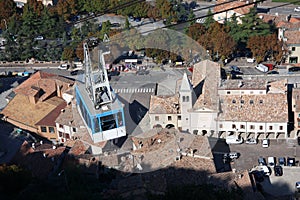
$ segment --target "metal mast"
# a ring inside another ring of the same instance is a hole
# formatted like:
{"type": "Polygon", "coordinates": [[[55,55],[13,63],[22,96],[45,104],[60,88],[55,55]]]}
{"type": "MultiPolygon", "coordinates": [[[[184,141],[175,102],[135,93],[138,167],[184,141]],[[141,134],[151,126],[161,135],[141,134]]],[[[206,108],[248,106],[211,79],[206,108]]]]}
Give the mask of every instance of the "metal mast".
{"type": "Polygon", "coordinates": [[[103,52],[97,48],[96,50],[99,52],[97,58],[97,63],[92,63],[91,55],[90,55],[88,43],[84,43],[83,45],[84,49],[85,71],[85,87],[89,95],[89,97],[92,101],[96,110],[100,109],[102,105],[107,104],[112,102],[112,96],[105,65],[104,55],[111,53],[109,52],[103,52]]]}

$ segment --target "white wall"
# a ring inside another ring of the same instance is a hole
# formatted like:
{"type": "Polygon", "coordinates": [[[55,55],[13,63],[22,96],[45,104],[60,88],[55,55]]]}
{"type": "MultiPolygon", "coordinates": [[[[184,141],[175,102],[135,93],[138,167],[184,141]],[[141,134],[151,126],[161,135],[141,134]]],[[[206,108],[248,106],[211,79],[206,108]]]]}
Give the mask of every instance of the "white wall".
{"type": "Polygon", "coordinates": [[[247,95],[251,94],[255,95],[253,94],[257,95],[262,94],[260,95],[266,94],[266,90],[218,90],[218,94],[221,95],[247,95]]]}

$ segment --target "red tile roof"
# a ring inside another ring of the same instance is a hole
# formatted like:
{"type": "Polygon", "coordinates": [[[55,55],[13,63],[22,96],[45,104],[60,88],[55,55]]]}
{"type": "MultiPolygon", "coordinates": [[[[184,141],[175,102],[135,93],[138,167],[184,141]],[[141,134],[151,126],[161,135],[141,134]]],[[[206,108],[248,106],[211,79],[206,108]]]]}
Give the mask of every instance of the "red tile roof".
{"type": "Polygon", "coordinates": [[[251,8],[255,6],[253,4],[246,6],[244,6],[242,5],[246,5],[247,4],[246,2],[238,1],[228,2],[225,0],[218,0],[215,7],[214,8],[214,12],[220,12],[233,8],[235,8],[236,9],[233,9],[234,12],[239,14],[244,15],[248,13],[249,13],[250,9],[251,8]],[[239,7],[240,5],[244,7],[237,8],[235,7],[239,7]],[[226,2],[228,3],[225,3],[226,2]]]}
{"type": "Polygon", "coordinates": [[[63,102],[60,104],[54,109],[43,118],[34,125],[39,126],[53,126],[54,128],[55,124],[55,121],[60,114],[62,109],[64,109],[67,105],[67,103],[65,102],[63,102]]]}

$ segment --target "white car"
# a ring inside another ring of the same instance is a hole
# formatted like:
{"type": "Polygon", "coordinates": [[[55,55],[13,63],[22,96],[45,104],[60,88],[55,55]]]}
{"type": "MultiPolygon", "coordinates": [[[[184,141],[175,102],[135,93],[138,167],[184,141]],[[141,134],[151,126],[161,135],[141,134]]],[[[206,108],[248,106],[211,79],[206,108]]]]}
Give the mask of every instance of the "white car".
{"type": "Polygon", "coordinates": [[[273,157],[268,157],[268,165],[270,166],[274,166],[275,164],[275,158],[273,157]]]}
{"type": "Polygon", "coordinates": [[[294,9],[295,12],[300,12],[300,7],[297,7],[295,8],[294,9]]]}
{"type": "Polygon", "coordinates": [[[227,136],[226,139],[226,143],[229,144],[242,144],[243,142],[243,138],[231,135],[229,136],[227,136]]]}
{"type": "Polygon", "coordinates": [[[58,66],[58,69],[65,70],[67,70],[70,66],[67,64],[62,64],[58,66]]]}
{"type": "Polygon", "coordinates": [[[267,139],[263,139],[262,144],[263,149],[264,148],[268,148],[269,146],[269,140],[267,139]]]}
{"type": "Polygon", "coordinates": [[[257,140],[254,138],[249,138],[244,142],[247,144],[257,144],[257,140]]]}
{"type": "Polygon", "coordinates": [[[256,61],[255,58],[248,58],[245,60],[249,63],[254,63],[256,61]]]}
{"type": "Polygon", "coordinates": [[[37,37],[33,39],[35,40],[44,40],[44,37],[42,36],[37,36],[37,37]]]}

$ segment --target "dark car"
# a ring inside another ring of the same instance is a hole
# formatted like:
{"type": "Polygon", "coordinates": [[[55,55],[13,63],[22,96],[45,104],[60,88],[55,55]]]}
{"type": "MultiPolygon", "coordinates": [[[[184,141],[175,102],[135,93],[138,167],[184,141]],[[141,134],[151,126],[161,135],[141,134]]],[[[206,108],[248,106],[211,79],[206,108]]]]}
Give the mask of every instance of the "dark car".
{"type": "Polygon", "coordinates": [[[287,166],[295,166],[295,158],[288,157],[287,160],[287,166]]]}
{"type": "Polygon", "coordinates": [[[277,71],[271,71],[267,72],[267,74],[279,74],[279,72],[277,71]]]}
{"type": "Polygon", "coordinates": [[[285,166],[286,165],[286,161],[285,157],[279,157],[278,160],[278,164],[281,166],[285,166]]]}
{"type": "Polygon", "coordinates": [[[234,71],[235,72],[240,72],[240,68],[239,67],[232,65],[234,66],[230,66],[230,70],[234,71]]]}
{"type": "Polygon", "coordinates": [[[261,165],[267,165],[266,162],[266,161],[263,157],[259,157],[258,160],[258,164],[261,165]]]}
{"type": "Polygon", "coordinates": [[[252,171],[251,174],[253,174],[254,177],[257,182],[263,182],[264,180],[264,172],[263,171],[259,171],[255,170],[257,171],[252,171]]]}
{"type": "Polygon", "coordinates": [[[292,67],[288,69],[289,72],[293,72],[300,71],[300,67],[292,67]]]}
{"type": "Polygon", "coordinates": [[[283,174],[283,170],[281,166],[274,166],[274,172],[275,176],[282,176],[283,174]]]}
{"type": "Polygon", "coordinates": [[[71,71],[70,73],[73,77],[75,75],[82,74],[85,72],[81,70],[73,70],[75,71],[71,71]]]}

